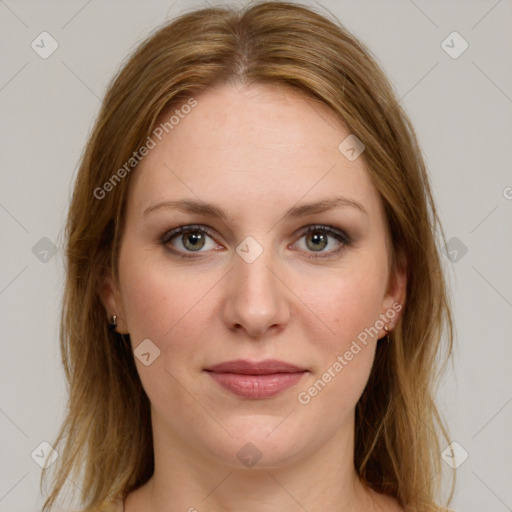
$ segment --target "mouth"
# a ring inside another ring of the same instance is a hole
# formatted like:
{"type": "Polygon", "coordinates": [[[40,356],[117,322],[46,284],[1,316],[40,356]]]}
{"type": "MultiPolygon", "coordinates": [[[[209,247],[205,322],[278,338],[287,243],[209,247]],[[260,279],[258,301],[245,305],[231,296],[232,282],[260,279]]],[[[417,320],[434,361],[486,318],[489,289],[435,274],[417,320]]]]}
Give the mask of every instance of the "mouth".
{"type": "Polygon", "coordinates": [[[290,388],[298,383],[308,371],[305,369],[283,361],[273,360],[266,360],[259,362],[255,362],[243,360],[235,360],[217,364],[204,370],[223,388],[240,397],[251,399],[260,399],[272,397],[290,388]]]}

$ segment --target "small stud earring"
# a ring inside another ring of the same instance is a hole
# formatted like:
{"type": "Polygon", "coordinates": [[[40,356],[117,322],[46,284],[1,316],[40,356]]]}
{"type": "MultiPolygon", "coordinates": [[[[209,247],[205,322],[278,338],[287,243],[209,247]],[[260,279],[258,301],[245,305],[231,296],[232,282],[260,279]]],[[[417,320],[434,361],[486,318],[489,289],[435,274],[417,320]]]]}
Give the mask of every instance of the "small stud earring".
{"type": "Polygon", "coordinates": [[[386,333],[386,338],[388,343],[390,342],[389,333],[390,333],[389,324],[385,324],[384,326],[384,330],[386,333]]]}
{"type": "Polygon", "coordinates": [[[111,330],[115,330],[117,326],[117,317],[116,315],[112,315],[110,318],[109,329],[111,330]]]}

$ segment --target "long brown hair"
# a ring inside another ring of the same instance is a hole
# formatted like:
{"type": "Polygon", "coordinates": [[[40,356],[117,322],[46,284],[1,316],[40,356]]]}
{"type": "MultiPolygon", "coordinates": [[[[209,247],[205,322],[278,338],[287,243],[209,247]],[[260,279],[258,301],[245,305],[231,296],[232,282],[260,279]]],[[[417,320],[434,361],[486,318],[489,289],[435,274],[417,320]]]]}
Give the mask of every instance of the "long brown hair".
{"type": "Polygon", "coordinates": [[[436,238],[444,239],[415,132],[385,76],[370,52],[340,24],[303,5],[280,2],[254,3],[243,9],[209,8],[189,12],[162,27],[141,44],[112,81],[82,158],[66,223],[67,259],[60,342],[69,395],[66,416],[54,445],[60,455],[51,470],[55,472],[43,512],[52,510],[59,494],[67,487],[81,490],[81,503],[88,508],[125,495],[146,483],[153,473],[154,465],[149,401],[138,377],[130,344],[107,328],[106,313],[97,291],[109,268],[117,279],[117,259],[128,187],[136,165],[125,166],[135,152],[147,142],[160,115],[172,106],[178,106],[213,84],[230,81],[244,84],[265,83],[286,85],[328,106],[366,146],[362,156],[383,204],[392,242],[393,268],[406,268],[407,286],[404,308],[389,343],[379,343],[370,379],[356,407],[354,466],[362,481],[376,491],[393,496],[410,512],[438,511],[442,450],[448,434],[434,402],[436,386],[452,351],[453,333],[449,299],[436,238]]]}

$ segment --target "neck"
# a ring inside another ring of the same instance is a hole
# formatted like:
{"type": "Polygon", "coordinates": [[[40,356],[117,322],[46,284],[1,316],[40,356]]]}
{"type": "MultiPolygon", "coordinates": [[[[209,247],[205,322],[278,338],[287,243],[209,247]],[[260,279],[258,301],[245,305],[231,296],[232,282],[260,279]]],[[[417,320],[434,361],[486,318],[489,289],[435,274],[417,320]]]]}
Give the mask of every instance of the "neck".
{"type": "Polygon", "coordinates": [[[126,499],[125,512],[157,510],[161,512],[187,511],[192,512],[228,512],[235,511],[254,512],[263,510],[270,512],[286,510],[290,512],[309,510],[323,510],[331,512],[356,512],[373,510],[372,494],[360,482],[353,465],[354,429],[353,416],[350,422],[330,437],[328,442],[302,457],[297,457],[291,462],[269,467],[258,464],[251,468],[240,468],[214,461],[195,448],[188,446],[168,432],[157,416],[153,414],[155,469],[153,476],[147,483],[126,499]]]}

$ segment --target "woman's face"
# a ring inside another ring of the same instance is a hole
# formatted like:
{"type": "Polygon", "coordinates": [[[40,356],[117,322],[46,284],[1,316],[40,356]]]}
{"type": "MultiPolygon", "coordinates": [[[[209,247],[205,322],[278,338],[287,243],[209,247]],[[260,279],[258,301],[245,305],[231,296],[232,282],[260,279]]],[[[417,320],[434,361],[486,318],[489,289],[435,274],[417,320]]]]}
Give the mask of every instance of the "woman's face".
{"type": "MultiPolygon", "coordinates": [[[[389,276],[389,247],[383,210],[361,157],[353,159],[349,140],[338,149],[349,133],[326,107],[285,88],[257,85],[249,88],[223,84],[197,95],[195,107],[181,110],[178,122],[161,137],[133,173],[120,252],[118,286],[109,278],[101,295],[109,314],[118,313],[118,331],[130,333],[139,375],[152,405],[154,438],[189,455],[236,466],[272,467],[293,462],[332,443],[351,449],[355,406],[368,380],[378,339],[385,335],[384,324],[395,325],[405,284],[402,275],[389,276]],[[246,361],[216,368],[220,363],[246,361]],[[189,231],[172,233],[184,227],[189,231]]],[[[161,119],[168,121],[175,109],[161,119]]]]}

